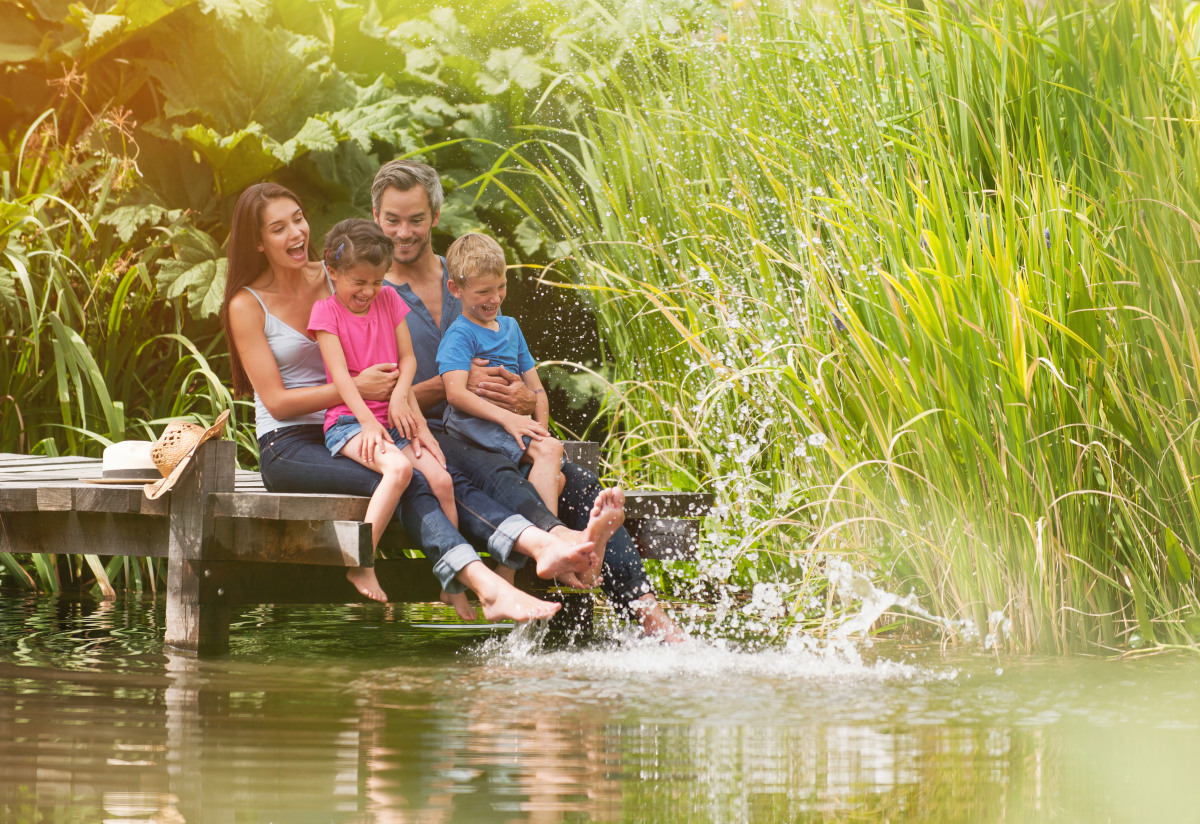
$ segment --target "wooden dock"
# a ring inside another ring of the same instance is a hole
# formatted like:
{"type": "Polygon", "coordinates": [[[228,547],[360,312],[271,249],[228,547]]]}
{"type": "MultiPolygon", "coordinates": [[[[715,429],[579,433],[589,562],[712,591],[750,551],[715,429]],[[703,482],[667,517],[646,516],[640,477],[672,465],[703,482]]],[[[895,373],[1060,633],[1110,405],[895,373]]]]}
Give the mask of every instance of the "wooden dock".
{"type": "MultiPolygon", "coordinates": [[[[371,526],[362,522],[369,499],[357,496],[268,493],[258,473],[236,468],[234,442],[212,440],[203,444],[175,488],[158,500],[147,500],[140,485],[97,485],[86,480],[102,476],[99,459],[0,454],[0,551],[15,553],[75,554],[168,558],[166,647],[205,655],[227,650],[231,608],[268,603],[352,603],[366,600],[345,580],[346,567],[373,566],[392,602],[436,601],[440,589],[429,565],[396,521],[388,528],[379,547],[386,558],[377,559],[371,545],[371,526]]],[[[699,541],[699,520],[713,504],[707,493],[627,492],[626,525],[644,558],[672,559],[690,557],[699,541]]],[[[595,469],[600,454],[596,443],[569,443],[568,458],[595,469]]],[[[517,585],[543,594],[547,584],[532,576],[530,563],[517,585]]],[[[590,613],[590,600],[575,601],[573,614],[590,613]]]]}

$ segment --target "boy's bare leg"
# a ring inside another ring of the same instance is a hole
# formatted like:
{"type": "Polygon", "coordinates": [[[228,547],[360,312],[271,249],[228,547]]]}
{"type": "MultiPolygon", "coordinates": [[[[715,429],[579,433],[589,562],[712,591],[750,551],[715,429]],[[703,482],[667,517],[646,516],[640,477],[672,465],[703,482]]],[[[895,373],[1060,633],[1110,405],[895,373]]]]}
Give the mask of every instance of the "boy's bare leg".
{"type": "MultiPolygon", "coordinates": [[[[399,502],[400,497],[411,479],[412,466],[404,455],[393,446],[383,445],[377,451],[374,464],[368,464],[359,457],[359,443],[362,437],[361,433],[351,439],[341,450],[342,454],[381,474],[381,482],[371,497],[364,521],[372,525],[372,537],[373,547],[377,547],[383,533],[391,519],[399,502]]],[[[386,602],[387,596],[380,583],[373,567],[355,567],[347,569],[346,577],[359,593],[372,600],[386,602]]]]}
{"type": "Polygon", "coordinates": [[[559,479],[563,453],[563,444],[556,439],[546,439],[531,442],[521,461],[531,463],[528,480],[538,493],[549,512],[556,517],[558,516],[559,479]]]}
{"type": "Polygon", "coordinates": [[[490,621],[504,620],[525,621],[549,618],[561,608],[561,604],[544,601],[521,591],[506,582],[481,561],[473,561],[460,571],[456,577],[479,596],[484,617],[490,621]]]}
{"type": "Polygon", "coordinates": [[[668,644],[677,644],[686,640],[686,636],[665,612],[653,594],[647,594],[633,601],[630,605],[644,634],[668,644]]]}
{"type": "Polygon", "coordinates": [[[508,583],[513,585],[515,582],[515,570],[512,569],[503,565],[499,565],[493,570],[497,575],[508,583]]]}
{"type": "Polygon", "coordinates": [[[440,601],[452,607],[458,617],[466,621],[476,621],[478,617],[477,613],[471,604],[465,592],[457,593],[449,593],[442,589],[439,598],[440,601]]]}

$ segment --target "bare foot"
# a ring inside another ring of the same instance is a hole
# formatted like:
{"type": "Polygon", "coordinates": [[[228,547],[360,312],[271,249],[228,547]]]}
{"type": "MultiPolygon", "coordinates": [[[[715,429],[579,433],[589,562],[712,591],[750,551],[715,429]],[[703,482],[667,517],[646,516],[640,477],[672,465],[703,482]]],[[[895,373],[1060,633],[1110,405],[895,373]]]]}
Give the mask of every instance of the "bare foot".
{"type": "Polygon", "coordinates": [[[442,589],[439,598],[441,602],[453,607],[456,614],[459,618],[465,621],[476,621],[478,617],[477,612],[471,604],[465,592],[451,594],[442,589]]]}
{"type": "Polygon", "coordinates": [[[506,582],[479,560],[468,564],[458,574],[458,579],[478,595],[484,616],[490,621],[511,620],[519,622],[549,618],[561,608],[561,604],[541,600],[519,590],[506,582]]]}
{"type": "Polygon", "coordinates": [[[359,593],[372,600],[380,602],[387,602],[387,597],[379,582],[373,567],[355,567],[347,570],[346,577],[359,593]]]}
{"type": "Polygon", "coordinates": [[[490,621],[511,620],[519,622],[549,618],[561,608],[561,604],[544,601],[510,586],[500,587],[491,599],[486,599],[481,596],[481,605],[485,618],[490,621]]]}
{"type": "Polygon", "coordinates": [[[501,564],[494,569],[497,575],[509,584],[514,584],[515,578],[515,570],[501,564]]]}
{"type": "Polygon", "coordinates": [[[586,540],[591,540],[596,546],[595,561],[591,569],[580,574],[579,578],[584,585],[589,587],[598,585],[606,547],[608,541],[624,521],[624,507],[625,497],[621,488],[604,489],[598,494],[592,509],[589,522],[582,532],[586,540]]]}
{"type": "Polygon", "coordinates": [[[529,537],[522,548],[536,561],[536,575],[545,580],[554,580],[574,588],[590,588],[591,584],[585,586],[577,576],[590,570],[596,565],[595,545],[580,533],[568,530],[564,527],[561,535],[527,530],[521,538],[529,537]]]}
{"type": "Polygon", "coordinates": [[[630,605],[636,615],[643,632],[646,636],[658,639],[666,644],[678,644],[686,640],[686,635],[680,630],[666,613],[653,595],[649,594],[637,599],[630,605]]]}

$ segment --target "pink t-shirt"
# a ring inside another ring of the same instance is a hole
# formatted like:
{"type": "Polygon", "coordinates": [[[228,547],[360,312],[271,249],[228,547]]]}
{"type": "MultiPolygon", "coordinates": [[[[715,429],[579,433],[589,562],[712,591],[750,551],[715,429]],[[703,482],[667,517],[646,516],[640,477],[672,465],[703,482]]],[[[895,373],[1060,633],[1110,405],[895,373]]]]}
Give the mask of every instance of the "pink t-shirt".
{"type": "MultiPolygon", "coordinates": [[[[368,367],[382,363],[398,363],[398,357],[395,330],[404,320],[410,309],[394,290],[385,286],[378,294],[365,315],[356,315],[347,309],[333,296],[317,301],[313,306],[308,327],[310,332],[324,331],[335,334],[340,340],[350,374],[352,378],[368,367]]],[[[376,418],[386,427],[389,401],[364,400],[376,418]]],[[[345,403],[327,409],[324,427],[329,430],[340,415],[354,415],[345,403]]],[[[327,377],[332,380],[326,365],[327,377]]]]}

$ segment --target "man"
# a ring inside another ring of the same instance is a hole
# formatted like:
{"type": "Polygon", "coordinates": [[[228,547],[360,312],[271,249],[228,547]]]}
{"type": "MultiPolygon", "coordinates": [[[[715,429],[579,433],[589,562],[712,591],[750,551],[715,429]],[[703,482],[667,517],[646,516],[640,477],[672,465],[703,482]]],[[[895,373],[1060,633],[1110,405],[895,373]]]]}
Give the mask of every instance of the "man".
{"type": "MultiPolygon", "coordinates": [[[[467,444],[440,430],[446,395],[436,363],[437,347],[446,328],[461,312],[461,303],[448,292],[445,261],[432,250],[432,235],[439,219],[443,196],[439,175],[430,165],[411,159],[390,161],[380,169],[371,188],[374,220],[394,242],[394,257],[385,279],[409,305],[408,325],[418,365],[412,388],[449,463],[495,500],[550,533],[565,537],[575,528],[584,529],[601,488],[595,475],[577,464],[565,463],[562,470],[566,480],[559,502],[560,520],[551,514],[511,459],[467,444]]],[[[646,633],[675,643],[684,637],[654,597],[640,558],[627,531],[621,526],[608,542],[604,553],[602,586],[617,611],[638,623],[646,633]]],[[[536,399],[519,377],[504,369],[476,362],[469,375],[468,388],[490,401],[518,414],[531,414],[536,399]]]]}

